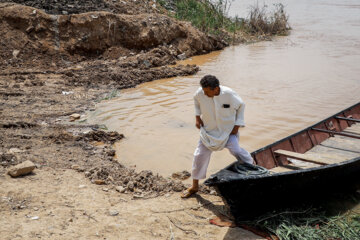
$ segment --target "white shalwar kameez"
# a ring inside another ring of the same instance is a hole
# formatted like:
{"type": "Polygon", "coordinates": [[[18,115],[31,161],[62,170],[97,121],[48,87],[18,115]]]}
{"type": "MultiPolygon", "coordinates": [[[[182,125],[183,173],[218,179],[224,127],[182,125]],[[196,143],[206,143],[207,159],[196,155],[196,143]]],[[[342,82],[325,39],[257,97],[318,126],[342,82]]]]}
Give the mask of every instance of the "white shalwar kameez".
{"type": "Polygon", "coordinates": [[[200,130],[200,141],[194,153],[194,157],[192,169],[192,175],[193,179],[205,179],[207,168],[209,163],[212,151],[218,151],[224,148],[228,148],[231,154],[235,156],[238,160],[253,164],[253,160],[249,152],[239,146],[239,135],[230,135],[230,134],[235,125],[242,127],[245,127],[244,114],[245,104],[235,91],[225,86],[220,86],[220,91],[219,95],[212,98],[206,96],[201,87],[196,91],[194,96],[195,112],[197,116],[201,116],[204,125],[200,130]]]}

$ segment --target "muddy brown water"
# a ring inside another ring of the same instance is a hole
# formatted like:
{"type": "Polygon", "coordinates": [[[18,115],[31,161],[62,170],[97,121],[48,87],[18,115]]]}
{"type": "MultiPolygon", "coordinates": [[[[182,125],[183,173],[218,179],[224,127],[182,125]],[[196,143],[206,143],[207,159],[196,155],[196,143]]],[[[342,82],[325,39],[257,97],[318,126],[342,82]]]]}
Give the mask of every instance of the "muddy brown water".
{"type": "MultiPolygon", "coordinates": [[[[293,29],[290,36],[276,38],[272,41],[229,47],[225,50],[191,58],[183,63],[199,64],[201,71],[195,76],[160,80],[140,85],[135,88],[121,91],[119,97],[99,103],[95,111],[89,114],[88,122],[104,124],[110,129],[124,134],[126,138],[116,145],[118,160],[128,166],[136,166],[137,170],[148,169],[168,177],[173,172],[191,169],[192,157],[199,137],[196,129],[192,96],[198,87],[200,78],[206,74],[216,75],[223,84],[236,90],[246,103],[246,127],[240,131],[240,144],[250,152],[296,132],[360,101],[360,6],[357,0],[341,1],[309,1],[275,1],[283,3],[290,16],[290,22],[293,29]]],[[[225,150],[213,153],[209,167],[208,176],[234,161],[233,157],[225,150]]],[[[252,1],[234,1],[231,14],[238,13],[243,17],[252,1]]],[[[270,7],[272,2],[265,1],[270,7]]]]}

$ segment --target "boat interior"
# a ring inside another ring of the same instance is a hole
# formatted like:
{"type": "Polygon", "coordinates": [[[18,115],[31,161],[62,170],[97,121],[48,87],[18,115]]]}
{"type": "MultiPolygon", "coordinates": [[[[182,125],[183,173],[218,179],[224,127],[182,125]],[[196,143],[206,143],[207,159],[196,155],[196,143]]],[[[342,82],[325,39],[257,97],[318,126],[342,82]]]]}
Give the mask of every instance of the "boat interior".
{"type": "Polygon", "coordinates": [[[257,164],[266,168],[272,173],[278,173],[310,168],[319,167],[326,165],[339,163],[356,158],[360,156],[360,103],[353,106],[310,127],[252,153],[252,155],[257,164]]]}

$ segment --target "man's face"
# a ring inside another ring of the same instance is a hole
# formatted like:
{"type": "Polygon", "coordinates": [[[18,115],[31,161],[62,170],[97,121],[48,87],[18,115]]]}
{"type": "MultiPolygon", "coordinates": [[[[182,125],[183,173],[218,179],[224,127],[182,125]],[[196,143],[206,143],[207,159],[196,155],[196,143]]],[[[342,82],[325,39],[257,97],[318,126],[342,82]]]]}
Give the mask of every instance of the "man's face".
{"type": "Polygon", "coordinates": [[[209,88],[211,87],[205,87],[207,88],[202,88],[206,96],[211,97],[209,98],[213,98],[215,96],[219,95],[220,91],[220,89],[221,88],[217,87],[213,89],[209,88]]]}

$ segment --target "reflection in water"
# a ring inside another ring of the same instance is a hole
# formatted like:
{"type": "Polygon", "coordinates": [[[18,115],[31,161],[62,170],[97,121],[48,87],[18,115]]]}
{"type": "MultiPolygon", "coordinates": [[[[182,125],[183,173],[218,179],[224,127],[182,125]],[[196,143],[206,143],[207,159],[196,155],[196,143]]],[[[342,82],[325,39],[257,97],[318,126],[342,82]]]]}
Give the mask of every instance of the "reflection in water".
{"type": "MultiPolygon", "coordinates": [[[[199,64],[202,72],[194,76],[166,79],[143,84],[134,89],[124,90],[119,98],[100,103],[89,121],[106,124],[111,129],[119,131],[127,137],[116,145],[119,161],[128,165],[136,164],[138,170],[149,169],[167,176],[176,171],[190,170],[192,158],[198,139],[198,130],[194,127],[195,121],[192,96],[198,87],[200,78],[206,74],[216,75],[223,85],[229,86],[238,92],[247,105],[245,119],[248,125],[241,131],[240,144],[249,151],[254,150],[302,129],[359,101],[360,83],[360,47],[360,10],[355,0],[334,2],[329,0],[315,1],[283,1],[289,14],[293,30],[290,36],[277,38],[273,41],[229,47],[223,51],[193,58],[183,62],[199,64]]],[[[213,154],[208,173],[213,173],[234,161],[230,154],[225,150],[213,154]]],[[[238,8],[245,9],[251,1],[234,1],[233,10],[238,8]]]]}

